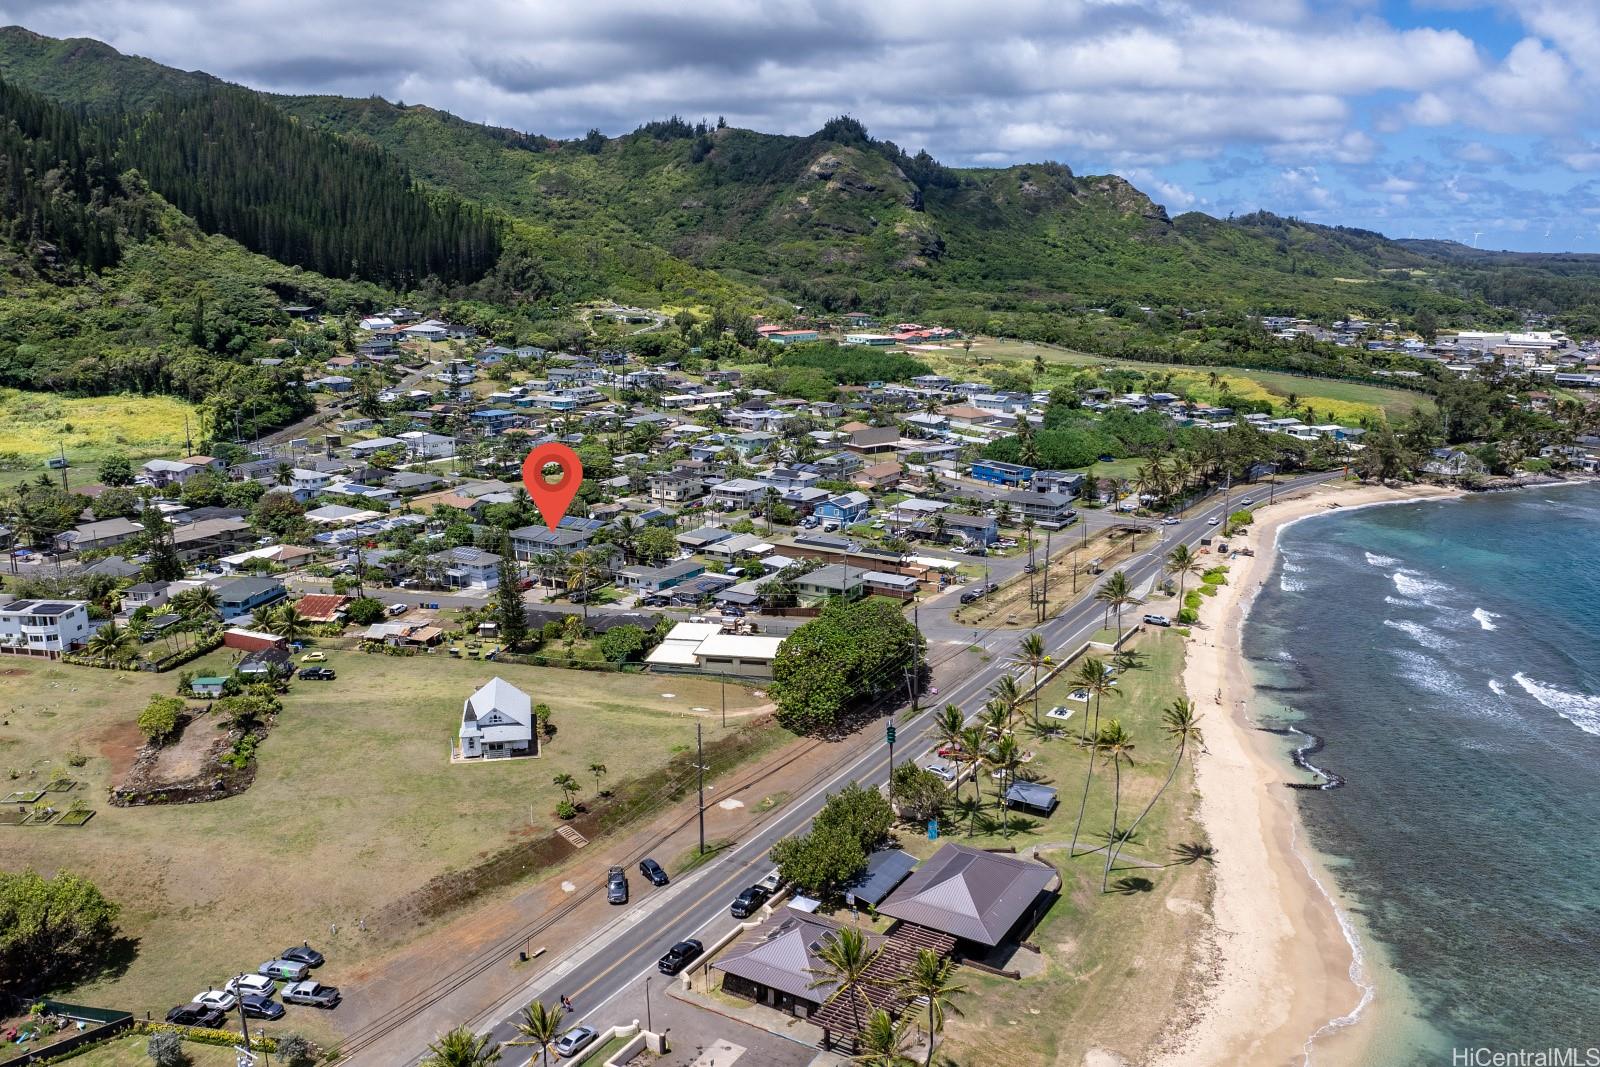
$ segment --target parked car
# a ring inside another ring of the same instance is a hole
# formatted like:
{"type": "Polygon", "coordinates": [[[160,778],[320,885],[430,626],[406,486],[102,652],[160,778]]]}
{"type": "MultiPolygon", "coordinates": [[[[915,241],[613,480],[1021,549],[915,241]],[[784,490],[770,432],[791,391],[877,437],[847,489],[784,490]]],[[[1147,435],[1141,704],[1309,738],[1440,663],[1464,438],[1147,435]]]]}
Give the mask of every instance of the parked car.
{"type": "Polygon", "coordinates": [[[302,680],[317,680],[328,681],[335,680],[337,676],[335,670],[330,668],[306,667],[299,670],[298,677],[302,680]]]}
{"type": "Polygon", "coordinates": [[[389,605],[386,610],[387,614],[392,617],[405,614],[409,609],[409,605],[402,603],[395,603],[389,605]]]}
{"type": "Polygon", "coordinates": [[[678,974],[684,967],[703,954],[704,948],[700,941],[693,939],[677,942],[658,962],[658,969],[662,974],[670,976],[678,974]]]}
{"type": "Polygon", "coordinates": [[[303,963],[281,958],[264,962],[258,969],[258,974],[291,982],[297,982],[303,980],[308,976],[309,968],[303,963]]]}
{"type": "Polygon", "coordinates": [[[325,653],[321,651],[312,651],[304,654],[301,658],[301,663],[318,663],[325,662],[327,657],[325,653]]]}
{"type": "Polygon", "coordinates": [[[308,967],[313,968],[320,967],[325,961],[324,955],[307,944],[303,942],[301,946],[288,948],[281,952],[279,958],[304,964],[308,967]]]}
{"type": "Polygon", "coordinates": [[[228,981],[224,987],[228,992],[240,995],[259,995],[270,996],[277,990],[276,981],[264,975],[241,975],[228,981]]]}
{"type": "Polygon", "coordinates": [[[292,983],[284,987],[281,996],[285,1003],[303,1004],[328,1009],[335,1007],[341,1000],[340,991],[335,987],[323,985],[312,980],[305,980],[292,983]]]}
{"type": "Polygon", "coordinates": [[[1024,573],[1031,574],[1035,573],[1038,569],[1035,563],[1030,562],[1024,566],[1024,573]]]}
{"type": "Polygon", "coordinates": [[[173,1008],[165,1015],[166,1022],[178,1025],[200,1027],[210,1029],[220,1028],[226,1020],[225,1012],[198,1004],[192,1003],[173,1008]]]}
{"type": "Polygon", "coordinates": [[[955,770],[946,764],[938,763],[928,764],[924,769],[948,783],[954,783],[957,779],[957,774],[955,770]]]}
{"type": "Polygon", "coordinates": [[[667,605],[669,598],[665,596],[655,595],[651,595],[643,598],[638,602],[643,606],[652,607],[663,607],[667,605]]]}
{"type": "Polygon", "coordinates": [[[552,1046],[557,1055],[563,1058],[573,1057],[594,1042],[598,1036],[598,1031],[591,1027],[580,1025],[569,1029],[556,1039],[552,1046]]]}
{"type": "Polygon", "coordinates": [[[1168,627],[1172,625],[1171,621],[1167,616],[1159,614],[1145,614],[1142,619],[1146,624],[1163,627],[1168,627]]]}
{"type": "Polygon", "coordinates": [[[255,993],[246,993],[239,998],[245,1015],[249,1017],[270,1020],[280,1019],[285,1013],[284,1007],[269,996],[255,993]]]}
{"type": "Polygon", "coordinates": [[[984,591],[980,588],[962,592],[959,597],[959,602],[964,605],[973,603],[984,595],[984,591]]]}
{"type": "Polygon", "coordinates": [[[653,858],[645,858],[640,862],[639,867],[641,874],[653,885],[658,887],[667,885],[669,880],[665,871],[653,858]]]}
{"type": "Polygon", "coordinates": [[[225,1013],[231,1011],[237,1006],[238,998],[234,993],[227,990],[219,990],[210,989],[194,997],[193,1003],[206,1007],[216,1009],[225,1013]]]}
{"type": "Polygon", "coordinates": [[[607,899],[610,904],[626,904],[629,896],[629,889],[627,879],[623,868],[619,866],[613,866],[608,869],[607,882],[607,899]]]}
{"type": "Polygon", "coordinates": [[[763,886],[755,885],[747,888],[739,893],[730,906],[730,912],[733,917],[739,919],[744,919],[755,913],[771,896],[771,892],[763,886]]]}

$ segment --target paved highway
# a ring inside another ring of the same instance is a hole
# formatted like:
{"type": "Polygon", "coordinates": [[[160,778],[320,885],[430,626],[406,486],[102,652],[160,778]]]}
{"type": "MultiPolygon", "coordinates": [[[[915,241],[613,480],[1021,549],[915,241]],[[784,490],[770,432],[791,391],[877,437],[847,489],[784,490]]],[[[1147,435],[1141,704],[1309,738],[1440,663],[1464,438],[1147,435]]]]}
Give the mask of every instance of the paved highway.
{"type": "MultiPolygon", "coordinates": [[[[658,958],[675,942],[692,936],[709,943],[736,925],[727,907],[739,890],[761,878],[772,866],[767,854],[775,840],[803,832],[828,795],[852,781],[880,785],[888,779],[888,752],[877,729],[867,729],[834,774],[779,809],[759,830],[703,867],[661,890],[651,890],[637,874],[638,855],[623,860],[635,890],[633,903],[573,951],[533,977],[514,996],[464,1021],[479,1033],[489,1031],[500,1043],[515,1039],[514,1018],[522,1006],[536,998],[553,1005],[561,994],[570,995],[578,1007],[566,1025],[585,1022],[600,1028],[641,1016],[640,1004],[616,1004],[620,995],[655,970],[658,958]]],[[[896,711],[899,728],[898,761],[923,759],[933,741],[930,728],[937,708],[950,701],[973,713],[982,706],[990,686],[1008,669],[1024,629],[990,631],[974,640],[990,657],[984,667],[945,687],[916,717],[906,718],[907,708],[896,711]]],[[[1178,525],[1162,528],[1167,535],[1120,565],[1135,589],[1162,575],[1165,555],[1176,542],[1193,543],[1212,529],[1207,520],[1224,517],[1221,497],[1194,508],[1178,525]]],[[[1101,626],[1103,607],[1087,598],[1038,628],[1052,654],[1076,648],[1101,626]]],[[[1287,493],[1339,476],[1336,471],[1279,482],[1276,492],[1287,493]]],[[[507,1047],[500,1062],[507,1067],[520,1067],[529,1061],[527,1046],[507,1047]]],[[[930,663],[939,663],[939,648],[930,648],[930,663]]],[[[604,888],[596,885],[579,891],[598,895],[604,888]]],[[[367,1062],[358,1051],[350,1061],[358,1065],[367,1062]]],[[[1264,497],[1266,485],[1253,490],[1264,497]]],[[[1237,508],[1241,493],[1230,498],[1237,508]]]]}

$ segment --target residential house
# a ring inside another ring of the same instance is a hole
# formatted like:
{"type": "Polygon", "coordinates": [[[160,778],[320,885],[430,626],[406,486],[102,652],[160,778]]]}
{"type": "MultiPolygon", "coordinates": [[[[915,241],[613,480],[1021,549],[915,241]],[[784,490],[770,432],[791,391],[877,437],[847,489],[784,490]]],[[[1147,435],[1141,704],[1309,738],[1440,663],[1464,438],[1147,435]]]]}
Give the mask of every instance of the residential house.
{"type": "Polygon", "coordinates": [[[832,497],[816,506],[811,513],[816,517],[825,521],[835,521],[845,526],[861,521],[869,512],[871,505],[871,498],[858,490],[832,497]]]}
{"type": "Polygon", "coordinates": [[[894,460],[867,465],[853,476],[853,483],[866,489],[883,490],[891,488],[898,484],[903,472],[902,465],[894,460]]]}
{"type": "Polygon", "coordinates": [[[130,615],[142,607],[149,607],[152,611],[165,605],[170,598],[172,583],[164,581],[138,583],[123,590],[120,608],[122,614],[130,615]]]}
{"type": "Polygon", "coordinates": [[[836,598],[856,599],[865,594],[865,573],[863,569],[835,563],[823,566],[798,577],[795,581],[796,593],[803,604],[812,604],[836,598]]]}
{"type": "Polygon", "coordinates": [[[973,463],[970,470],[970,477],[975,480],[998,485],[1017,487],[1030,485],[1036,472],[1035,468],[992,460],[982,460],[973,463]]]}
{"type": "Polygon", "coordinates": [[[462,722],[458,735],[461,758],[495,759],[539,754],[536,722],[530,696],[502,678],[495,677],[468,697],[463,703],[462,722]]]}
{"type": "Polygon", "coordinates": [[[648,593],[659,593],[705,573],[706,565],[696,560],[679,560],[660,567],[634,566],[623,568],[617,572],[617,583],[621,588],[648,593]]]}
{"type": "Polygon", "coordinates": [[[771,487],[761,482],[745,478],[735,478],[714,485],[711,490],[713,504],[728,510],[750,507],[758,502],[771,487]]]}
{"type": "Polygon", "coordinates": [[[1070,471],[1042,470],[1035,472],[1030,486],[1034,492],[1060,494],[1075,498],[1080,496],[1086,482],[1086,476],[1082,473],[1070,471]]]}
{"type": "Polygon", "coordinates": [[[717,527],[702,527],[697,529],[677,534],[674,539],[678,544],[691,551],[700,551],[713,544],[727,539],[732,536],[732,531],[717,527]]]}
{"type": "Polygon", "coordinates": [[[894,452],[899,440],[899,430],[894,427],[879,427],[869,426],[853,431],[846,445],[847,450],[863,455],[872,455],[894,452]]]}
{"type": "Polygon", "coordinates": [[[93,632],[89,617],[87,601],[70,600],[22,599],[0,605],[0,652],[54,657],[83,645],[93,632]]]}
{"type": "Polygon", "coordinates": [[[1430,451],[1428,459],[1423,462],[1422,470],[1427,473],[1447,477],[1462,477],[1468,474],[1484,473],[1487,469],[1483,462],[1471,454],[1452,448],[1437,448],[1430,451]]]}
{"type": "Polygon", "coordinates": [[[283,584],[274,578],[260,577],[244,577],[219,582],[214,585],[220,604],[220,611],[223,621],[229,621],[247,615],[286,598],[287,592],[283,584]]]}
{"type": "Polygon", "coordinates": [[[254,539],[255,532],[249,523],[241,519],[219,519],[204,520],[175,527],[171,533],[175,552],[180,561],[187,562],[219,556],[254,539]]]}
{"type": "Polygon", "coordinates": [[[1065,494],[1047,493],[1018,490],[1001,495],[1000,502],[1008,504],[1017,520],[1031,520],[1037,525],[1049,528],[1059,528],[1070,523],[1077,515],[1071,508],[1074,498],[1065,494]]]}
{"type": "Polygon", "coordinates": [[[671,471],[652,475],[648,481],[650,500],[657,504],[681,504],[704,497],[706,491],[703,478],[688,472],[671,471]]]}
{"type": "Polygon", "coordinates": [[[206,471],[221,471],[225,467],[222,462],[212,457],[196,455],[177,460],[153,459],[143,464],[137,482],[160,489],[175,485],[181,486],[191,478],[206,471]]]}
{"type": "Polygon", "coordinates": [[[587,526],[587,521],[568,515],[554,531],[542,523],[512,530],[510,536],[515,558],[520,562],[533,562],[539,556],[546,553],[569,554],[574,551],[589,549],[593,543],[596,527],[587,526]]]}
{"type": "Polygon", "coordinates": [[[332,623],[343,622],[346,608],[353,598],[348,596],[331,594],[309,594],[300,598],[295,604],[298,614],[307,621],[314,623],[332,623]]]}
{"type": "Polygon", "coordinates": [[[59,552],[83,552],[104,549],[128,542],[142,535],[145,530],[140,523],[121,517],[85,523],[56,535],[53,543],[59,552]]]}
{"type": "Polygon", "coordinates": [[[775,547],[753,534],[736,534],[704,546],[700,551],[709,559],[731,564],[741,556],[763,556],[770,553],[775,547]]]}
{"type": "Polygon", "coordinates": [[[499,584],[500,555],[470,546],[459,546],[430,554],[427,558],[443,584],[450,588],[493,589],[499,584]]]}
{"type": "Polygon", "coordinates": [[[784,638],[758,635],[725,634],[718,623],[678,623],[646,657],[646,663],[657,672],[698,672],[752,678],[771,679],[772,666],[784,638]]]}
{"type": "Polygon", "coordinates": [[[993,545],[999,538],[997,521],[994,517],[986,515],[970,515],[947,512],[919,521],[913,528],[914,532],[927,536],[933,536],[942,528],[945,539],[959,539],[971,545],[985,547],[993,545]]]}

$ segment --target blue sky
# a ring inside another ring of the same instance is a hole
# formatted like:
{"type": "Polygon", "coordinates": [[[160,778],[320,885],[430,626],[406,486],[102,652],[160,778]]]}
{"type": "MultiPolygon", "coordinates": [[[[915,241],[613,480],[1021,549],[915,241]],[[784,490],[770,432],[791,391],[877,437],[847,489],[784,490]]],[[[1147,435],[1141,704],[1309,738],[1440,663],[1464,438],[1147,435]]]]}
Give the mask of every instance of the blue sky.
{"type": "Polygon", "coordinates": [[[93,36],[131,53],[273,91],[374,95],[444,108],[464,117],[563,138],[594,127],[613,135],[673,113],[770,131],[807,134],[833,115],[850,112],[878,135],[960,166],[1058,160],[1080,173],[1121,172],[1174,213],[1271,211],[1406,236],[1451,238],[1488,248],[1600,251],[1600,0],[904,0],[701,0],[691,5],[648,0],[474,0],[273,0],[0,0],[0,19],[56,36],[93,36]]]}

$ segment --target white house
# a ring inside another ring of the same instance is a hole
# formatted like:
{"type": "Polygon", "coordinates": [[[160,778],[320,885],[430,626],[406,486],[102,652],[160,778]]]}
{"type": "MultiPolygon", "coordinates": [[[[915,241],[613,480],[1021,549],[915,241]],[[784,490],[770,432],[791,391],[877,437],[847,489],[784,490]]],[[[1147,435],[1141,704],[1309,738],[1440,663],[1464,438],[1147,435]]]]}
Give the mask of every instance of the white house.
{"type": "Polygon", "coordinates": [[[460,546],[431,554],[428,558],[434,563],[445,585],[451,588],[466,588],[491,589],[498,587],[500,556],[471,546],[460,546]]]}
{"type": "Polygon", "coordinates": [[[467,698],[463,705],[462,722],[459,733],[461,757],[490,759],[539,754],[533,713],[529,696],[501,678],[495,677],[467,698]]]}
{"type": "Polygon", "coordinates": [[[0,651],[28,654],[58,654],[82,645],[92,633],[86,600],[39,600],[27,599],[14,601],[0,606],[0,651]]]}

